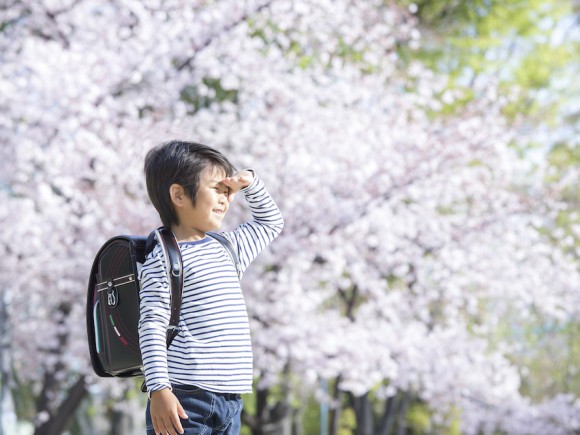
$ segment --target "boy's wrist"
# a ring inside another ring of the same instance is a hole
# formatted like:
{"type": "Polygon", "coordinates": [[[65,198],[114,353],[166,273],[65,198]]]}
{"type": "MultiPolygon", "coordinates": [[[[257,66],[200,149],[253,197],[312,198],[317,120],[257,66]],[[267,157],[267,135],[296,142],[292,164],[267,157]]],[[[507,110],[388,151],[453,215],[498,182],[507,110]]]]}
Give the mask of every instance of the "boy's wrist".
{"type": "Polygon", "coordinates": [[[243,171],[249,174],[249,179],[250,177],[249,183],[241,189],[239,190],[245,190],[249,188],[253,185],[254,185],[257,179],[257,177],[254,170],[249,168],[248,168],[243,171]]]}
{"type": "Polygon", "coordinates": [[[256,179],[254,170],[247,168],[249,169],[245,169],[238,174],[242,180],[244,180],[248,183],[239,189],[242,190],[248,188],[254,181],[256,179]]]}
{"type": "Polygon", "coordinates": [[[168,392],[172,392],[172,388],[170,387],[162,387],[162,388],[152,391],[151,390],[148,394],[150,400],[155,396],[163,395],[167,393],[168,392]],[[159,393],[161,394],[156,394],[159,393]]]}

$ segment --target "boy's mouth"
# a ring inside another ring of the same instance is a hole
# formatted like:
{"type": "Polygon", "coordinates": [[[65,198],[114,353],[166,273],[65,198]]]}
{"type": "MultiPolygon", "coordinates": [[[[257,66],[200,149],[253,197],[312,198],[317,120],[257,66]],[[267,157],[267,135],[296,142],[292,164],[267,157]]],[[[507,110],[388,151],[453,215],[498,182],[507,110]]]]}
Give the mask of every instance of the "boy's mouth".
{"type": "Polygon", "coordinates": [[[219,209],[214,209],[211,211],[219,215],[223,215],[225,214],[225,210],[219,209]]]}

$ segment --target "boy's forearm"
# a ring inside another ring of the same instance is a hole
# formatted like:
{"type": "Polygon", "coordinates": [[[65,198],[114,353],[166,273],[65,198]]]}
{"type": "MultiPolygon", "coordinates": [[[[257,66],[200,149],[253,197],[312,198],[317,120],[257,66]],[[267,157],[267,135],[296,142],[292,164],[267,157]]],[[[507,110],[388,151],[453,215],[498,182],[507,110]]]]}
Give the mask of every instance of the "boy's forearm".
{"type": "Polygon", "coordinates": [[[156,391],[170,387],[167,363],[166,332],[169,319],[170,300],[164,265],[159,257],[154,256],[147,260],[143,267],[141,279],[139,336],[143,365],[147,388],[149,392],[156,391]]]}
{"type": "Polygon", "coordinates": [[[147,389],[149,393],[167,388],[170,388],[167,360],[167,352],[165,334],[165,329],[161,329],[158,325],[153,326],[150,324],[144,323],[140,333],[141,337],[141,350],[143,362],[143,369],[145,377],[147,389]]]}
{"type": "Polygon", "coordinates": [[[279,235],[282,230],[284,223],[281,213],[274,201],[266,189],[262,180],[255,174],[252,183],[240,191],[243,193],[251,211],[253,219],[239,226],[233,231],[227,234],[234,243],[237,249],[243,272],[262,250],[275,238],[279,235]]]}
{"type": "Polygon", "coordinates": [[[274,239],[281,231],[284,225],[283,217],[280,210],[267,190],[263,181],[255,174],[251,184],[242,190],[248,203],[254,221],[266,227],[271,231],[274,239]]]}

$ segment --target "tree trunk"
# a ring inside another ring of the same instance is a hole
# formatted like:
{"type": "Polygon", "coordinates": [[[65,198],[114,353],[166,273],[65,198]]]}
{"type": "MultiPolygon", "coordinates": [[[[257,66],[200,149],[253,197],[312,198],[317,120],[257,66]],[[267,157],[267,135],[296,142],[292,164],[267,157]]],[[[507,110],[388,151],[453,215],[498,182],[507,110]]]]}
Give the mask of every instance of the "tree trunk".
{"type": "Polygon", "coordinates": [[[396,409],[397,395],[388,398],[385,403],[385,409],[377,428],[377,435],[388,435],[392,434],[394,426],[396,414],[396,409]]]}
{"type": "Polygon", "coordinates": [[[362,396],[356,397],[351,394],[350,395],[352,406],[355,412],[356,422],[356,426],[355,435],[374,435],[374,418],[371,403],[367,392],[362,396]]]}
{"type": "Polygon", "coordinates": [[[269,389],[258,389],[255,394],[256,402],[256,411],[254,416],[250,414],[244,409],[242,412],[242,422],[250,428],[252,435],[264,435],[263,428],[263,422],[266,410],[267,402],[267,398],[269,393],[269,389]]]}
{"type": "Polygon", "coordinates": [[[339,374],[335,381],[334,389],[332,398],[334,403],[332,408],[331,408],[329,421],[329,435],[337,435],[339,430],[340,422],[342,407],[342,403],[340,399],[341,393],[339,386],[341,378],[339,374]]]}
{"type": "Polygon", "coordinates": [[[242,421],[250,428],[252,435],[278,435],[282,434],[282,424],[284,419],[288,417],[290,413],[288,404],[283,399],[277,402],[273,405],[268,405],[268,398],[270,393],[269,389],[258,389],[256,392],[256,411],[255,415],[251,415],[243,410],[242,417],[242,421]]]}
{"type": "MultiPolygon", "coordinates": [[[[58,373],[63,373],[65,369],[65,365],[62,358],[70,337],[67,332],[62,332],[57,335],[58,343],[56,347],[52,350],[54,354],[58,356],[59,360],[50,371],[47,370],[44,374],[43,384],[41,392],[36,402],[36,410],[38,414],[44,417],[35,430],[34,435],[60,435],[65,429],[69,419],[74,413],[87,393],[86,385],[84,376],[79,376],[75,383],[66,391],[64,399],[59,403],[55,403],[55,397],[59,396],[61,390],[63,389],[62,382],[56,375],[58,373]]],[[[63,320],[70,314],[71,308],[70,303],[62,303],[58,308],[63,320]]],[[[62,319],[57,326],[62,326],[62,319]]]]}
{"type": "Polygon", "coordinates": [[[256,398],[256,425],[253,432],[253,435],[266,435],[265,429],[265,425],[267,421],[268,406],[267,401],[269,394],[269,389],[262,389],[257,391],[256,398]]]}
{"type": "Polygon", "coordinates": [[[43,388],[43,394],[37,403],[37,409],[41,412],[47,412],[50,416],[48,420],[43,423],[35,429],[34,435],[61,435],[64,431],[70,418],[74,413],[87,393],[85,378],[81,376],[71,387],[68,391],[65,399],[55,411],[51,412],[50,407],[51,402],[49,398],[48,391],[56,391],[51,388],[55,382],[54,376],[48,373],[45,376],[45,384],[43,388]]]}
{"type": "Polygon", "coordinates": [[[402,398],[399,412],[398,413],[398,424],[397,435],[405,435],[406,429],[406,419],[409,406],[410,402],[411,396],[409,392],[402,392],[402,398]]]}
{"type": "Polygon", "coordinates": [[[298,408],[293,411],[292,416],[291,435],[304,435],[303,427],[304,407],[302,404],[298,408]]]}
{"type": "Polygon", "coordinates": [[[4,434],[4,428],[16,423],[13,401],[11,392],[13,388],[12,373],[12,369],[10,357],[11,353],[11,335],[9,318],[8,311],[9,313],[7,290],[3,288],[3,292],[0,295],[0,435],[4,434]]]}

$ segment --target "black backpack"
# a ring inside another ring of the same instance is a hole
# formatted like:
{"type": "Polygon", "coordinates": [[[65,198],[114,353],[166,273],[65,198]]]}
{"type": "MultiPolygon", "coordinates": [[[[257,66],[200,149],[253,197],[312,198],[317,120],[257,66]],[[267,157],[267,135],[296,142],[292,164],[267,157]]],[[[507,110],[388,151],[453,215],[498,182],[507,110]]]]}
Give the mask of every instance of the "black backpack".
{"type": "MultiPolygon", "coordinates": [[[[139,280],[140,270],[147,254],[152,251],[156,243],[160,243],[164,251],[166,262],[166,270],[170,271],[171,307],[170,321],[167,332],[167,348],[177,334],[182,296],[183,279],[181,255],[175,236],[168,227],[161,227],[146,237],[142,236],[122,235],[111,238],[102,246],[95,257],[89,278],[86,311],[86,317],[89,348],[93,370],[99,377],[134,377],[143,375],[141,354],[139,345],[138,324],[140,313],[139,280]]],[[[238,257],[229,241],[217,233],[206,233],[222,244],[234,262],[239,278],[241,277],[241,269],[238,257]]]]}

